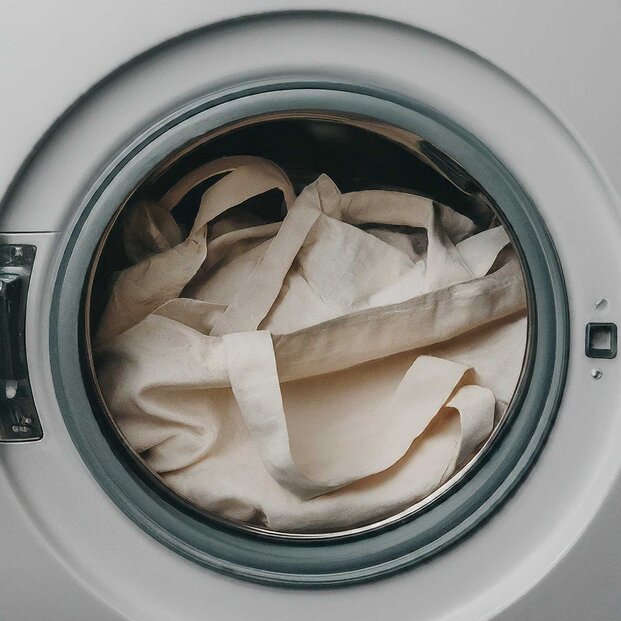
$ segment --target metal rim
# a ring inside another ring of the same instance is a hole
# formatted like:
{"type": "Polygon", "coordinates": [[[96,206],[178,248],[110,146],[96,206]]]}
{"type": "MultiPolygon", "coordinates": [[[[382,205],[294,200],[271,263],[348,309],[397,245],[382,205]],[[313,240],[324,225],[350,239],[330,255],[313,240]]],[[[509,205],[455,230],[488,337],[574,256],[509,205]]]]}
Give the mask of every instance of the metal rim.
{"type": "Polygon", "coordinates": [[[501,163],[479,142],[462,129],[416,102],[404,100],[393,93],[377,92],[344,83],[287,81],[281,83],[248,85],[195,102],[174,113],[143,134],[111,164],[83,205],[82,215],[68,242],[54,294],[50,342],[56,388],[68,427],[82,455],[106,491],[126,513],[153,536],[185,556],[225,572],[261,582],[294,585],[335,585],[371,579],[419,562],[458,540],[492,511],[525,474],[544,441],[560,400],[568,353],[568,327],[567,306],[561,270],[552,243],[532,203],[501,163]],[[435,144],[458,162],[491,193],[514,237],[528,273],[528,291],[533,313],[531,382],[514,397],[521,412],[498,435],[499,446],[462,479],[450,495],[421,509],[417,518],[371,535],[365,533],[324,543],[301,541],[271,543],[230,530],[218,523],[208,525],[176,507],[163,505],[135,471],[120,461],[119,448],[102,425],[96,438],[85,427],[85,420],[76,421],[76,405],[88,406],[88,396],[75,374],[81,343],[76,333],[76,303],[82,295],[81,285],[96,243],[117,205],[147,167],[153,168],[164,149],[185,144],[199,129],[204,134],[206,122],[217,128],[224,120],[247,115],[252,111],[318,109],[360,114],[412,131],[435,144]]]}

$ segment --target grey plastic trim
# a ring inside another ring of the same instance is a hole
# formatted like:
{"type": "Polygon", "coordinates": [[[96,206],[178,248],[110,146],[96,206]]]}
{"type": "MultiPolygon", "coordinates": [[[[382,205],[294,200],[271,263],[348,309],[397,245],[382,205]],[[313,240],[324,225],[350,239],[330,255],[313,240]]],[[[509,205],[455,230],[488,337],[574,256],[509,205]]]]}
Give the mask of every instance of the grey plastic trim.
{"type": "Polygon", "coordinates": [[[456,124],[418,102],[390,93],[332,79],[284,79],[245,84],[206,96],[175,111],[144,132],[111,162],[80,207],[80,217],[68,240],[55,284],[50,320],[50,355],[56,394],[68,428],[83,459],[106,492],[127,515],[153,537],[181,555],[218,571],[258,582],[284,586],[337,586],[378,578],[420,563],[456,543],[487,518],[524,478],[544,444],[560,403],[569,355],[569,312],[561,267],[553,243],[535,206],[507,169],[484,145],[456,124]],[[207,131],[257,114],[292,110],[320,110],[360,115],[413,131],[455,160],[485,188],[497,206],[519,249],[526,271],[531,312],[531,340],[527,374],[516,397],[516,414],[505,426],[485,459],[445,495],[412,519],[373,534],[321,542],[305,541],[275,541],[245,534],[207,519],[159,496],[125,456],[123,447],[104,421],[95,416],[83,378],[81,311],[84,284],[96,245],[117,208],[151,169],[167,156],[207,131]]]}

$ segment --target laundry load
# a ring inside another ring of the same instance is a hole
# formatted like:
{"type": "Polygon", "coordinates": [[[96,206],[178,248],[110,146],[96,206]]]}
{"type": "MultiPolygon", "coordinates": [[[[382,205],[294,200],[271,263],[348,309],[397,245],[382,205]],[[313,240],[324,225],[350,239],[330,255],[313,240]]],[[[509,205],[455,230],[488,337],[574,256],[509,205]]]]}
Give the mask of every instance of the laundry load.
{"type": "Polygon", "coordinates": [[[190,172],[156,201],[135,204],[123,225],[123,247],[130,266],[116,274],[94,338],[95,370],[107,407],[130,446],[167,485],[203,509],[238,522],[280,532],[332,532],[378,521],[405,509],[431,494],[453,476],[487,439],[509,403],[520,376],[526,341],[526,294],[520,264],[502,225],[479,231],[469,217],[424,197],[400,191],[368,190],[342,194],[330,178],[322,174],[297,196],[285,172],[272,162],[251,155],[218,159],[190,172]],[[173,209],[191,190],[211,179],[189,232],[183,233],[173,209]],[[264,217],[250,199],[275,190],[282,194],[284,218],[264,217]]]}

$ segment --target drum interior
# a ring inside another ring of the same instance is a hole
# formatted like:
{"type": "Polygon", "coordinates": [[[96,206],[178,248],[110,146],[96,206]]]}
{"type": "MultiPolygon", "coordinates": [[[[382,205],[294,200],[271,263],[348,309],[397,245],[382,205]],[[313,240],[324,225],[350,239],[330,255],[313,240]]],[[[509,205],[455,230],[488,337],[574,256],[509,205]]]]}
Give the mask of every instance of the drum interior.
{"type": "MultiPolygon", "coordinates": [[[[207,134],[161,162],[121,205],[100,243],[92,264],[85,306],[85,338],[88,349],[108,298],[113,275],[129,265],[123,248],[122,231],[126,214],[141,200],[156,200],[186,174],[208,162],[224,156],[253,155],[273,161],[287,173],[297,193],[323,173],[331,177],[342,193],[370,189],[382,189],[416,193],[448,206],[471,219],[479,232],[500,224],[505,225],[502,214],[483,188],[456,163],[420,137],[370,120],[310,112],[302,114],[283,113],[254,118],[207,134]]],[[[494,431],[467,463],[463,464],[448,482],[421,501],[371,524],[359,524],[346,531],[336,533],[327,527],[324,532],[304,533],[278,533],[247,523],[235,522],[201,508],[165,483],[123,439],[122,433],[114,421],[98,388],[92,353],[89,348],[90,380],[98,394],[105,417],[127,447],[127,459],[133,460],[143,471],[145,478],[168,500],[186,505],[190,511],[202,513],[206,519],[214,520],[261,535],[315,537],[342,535],[381,527],[410,518],[431,502],[437,501],[488,451],[493,449],[494,437],[514,413],[511,403],[496,422],[494,431]]],[[[173,210],[173,215],[182,228],[189,229],[196,215],[202,194],[215,181],[211,179],[190,191],[173,210]]],[[[274,222],[282,219],[282,197],[278,191],[270,191],[247,202],[242,208],[274,222]]],[[[524,360],[524,352],[517,352],[519,356],[524,360]]]]}

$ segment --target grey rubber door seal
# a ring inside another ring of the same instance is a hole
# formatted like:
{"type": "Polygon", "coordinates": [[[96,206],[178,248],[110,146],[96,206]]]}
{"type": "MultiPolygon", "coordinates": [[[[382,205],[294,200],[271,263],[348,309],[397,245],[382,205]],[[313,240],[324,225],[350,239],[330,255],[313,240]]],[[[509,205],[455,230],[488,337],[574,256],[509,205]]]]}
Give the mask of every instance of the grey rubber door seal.
{"type": "Polygon", "coordinates": [[[50,354],[56,393],[67,427],[83,459],[104,490],[127,516],[153,537],[186,558],[227,574],[271,585],[309,587],[345,585],[378,578],[418,564],[459,541],[485,520],[526,476],[546,440],[561,399],[569,352],[569,312],[561,267],[551,239],[534,203],[501,162],[481,143],[462,128],[422,104],[393,93],[366,88],[354,83],[318,77],[248,83],[205,96],[176,110],[146,130],[113,159],[81,204],[79,219],[67,241],[54,289],[50,322],[50,354]],[[530,310],[530,340],[526,374],[515,398],[515,412],[496,439],[488,454],[443,496],[410,519],[372,533],[323,541],[279,540],[255,536],[206,518],[157,489],[128,458],[127,452],[98,412],[84,378],[83,326],[82,313],[84,287],[95,248],[119,205],[159,162],[205,132],[259,114],[298,110],[328,111],[370,118],[413,132],[460,164],[489,194],[514,241],[525,267],[530,310]]]}

